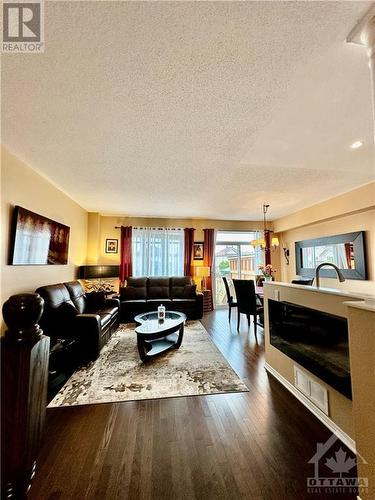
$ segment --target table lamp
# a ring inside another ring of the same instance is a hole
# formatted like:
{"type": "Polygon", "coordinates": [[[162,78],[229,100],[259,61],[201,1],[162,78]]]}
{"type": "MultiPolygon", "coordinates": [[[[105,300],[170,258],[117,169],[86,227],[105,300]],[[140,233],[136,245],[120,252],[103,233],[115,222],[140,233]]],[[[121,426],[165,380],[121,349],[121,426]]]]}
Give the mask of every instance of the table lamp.
{"type": "Polygon", "coordinates": [[[206,288],[206,277],[209,277],[210,275],[210,267],[206,266],[196,266],[195,269],[195,275],[202,278],[201,283],[201,290],[205,290],[206,288]]]}

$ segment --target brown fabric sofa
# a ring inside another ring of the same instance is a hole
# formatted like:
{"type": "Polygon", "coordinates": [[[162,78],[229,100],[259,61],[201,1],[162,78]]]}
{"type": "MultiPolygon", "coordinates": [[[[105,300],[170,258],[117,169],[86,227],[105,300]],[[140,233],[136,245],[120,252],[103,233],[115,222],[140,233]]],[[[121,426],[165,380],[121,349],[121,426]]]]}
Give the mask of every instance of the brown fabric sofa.
{"type": "Polygon", "coordinates": [[[104,293],[86,293],[79,281],[68,282],[45,286],[39,288],[35,291],[42,296],[45,302],[43,314],[40,323],[44,333],[52,338],[51,346],[59,339],[66,339],[76,344],[81,359],[95,360],[119,323],[119,313],[120,303],[118,299],[105,299],[104,293]]]}
{"type": "Polygon", "coordinates": [[[127,286],[120,289],[121,312],[121,322],[133,322],[136,315],[146,312],[157,310],[158,306],[163,303],[167,310],[172,310],[185,313],[188,319],[200,319],[203,315],[203,295],[196,292],[196,286],[190,277],[132,277],[127,279],[127,286]]]}

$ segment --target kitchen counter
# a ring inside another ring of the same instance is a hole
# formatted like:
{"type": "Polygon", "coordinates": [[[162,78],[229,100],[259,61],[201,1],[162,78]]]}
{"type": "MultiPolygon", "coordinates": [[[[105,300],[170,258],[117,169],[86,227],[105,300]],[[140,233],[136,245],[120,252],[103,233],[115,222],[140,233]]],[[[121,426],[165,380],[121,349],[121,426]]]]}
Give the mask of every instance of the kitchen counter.
{"type": "Polygon", "coordinates": [[[349,301],[344,303],[346,306],[363,310],[373,312],[375,312],[375,303],[372,299],[371,301],[366,300],[364,301],[349,301]]]}
{"type": "Polygon", "coordinates": [[[266,368],[268,372],[276,378],[318,418],[333,432],[339,435],[340,439],[351,449],[355,449],[355,437],[352,404],[352,400],[334,388],[326,382],[276,347],[271,343],[269,323],[269,301],[283,302],[303,307],[328,314],[348,321],[349,312],[345,302],[363,303],[365,295],[330,288],[310,286],[273,281],[264,283],[264,290],[265,348],[266,368]],[[301,370],[320,385],[321,389],[327,393],[328,412],[324,412],[304,395],[296,386],[295,375],[296,368],[301,370]]]}
{"type": "Polygon", "coordinates": [[[273,282],[264,282],[264,287],[271,286],[281,286],[290,288],[298,290],[299,289],[307,291],[320,293],[332,295],[337,295],[348,298],[348,300],[352,298],[360,300],[371,300],[375,303],[375,295],[368,294],[355,292],[346,291],[333,288],[323,287],[310,286],[294,284],[283,282],[271,281],[273,282]]]}
{"type": "Polygon", "coordinates": [[[266,369],[352,450],[357,450],[366,460],[367,464],[359,464],[359,474],[375,483],[375,413],[373,409],[375,405],[375,295],[346,291],[332,288],[308,286],[281,282],[266,282],[264,286],[265,308],[265,333],[266,369]],[[348,326],[348,332],[352,399],[347,397],[294,360],[271,343],[269,323],[269,300],[284,302],[301,306],[346,319],[348,326]],[[306,374],[327,392],[327,412],[323,411],[304,395],[296,385],[295,372],[296,368],[306,374]]]}

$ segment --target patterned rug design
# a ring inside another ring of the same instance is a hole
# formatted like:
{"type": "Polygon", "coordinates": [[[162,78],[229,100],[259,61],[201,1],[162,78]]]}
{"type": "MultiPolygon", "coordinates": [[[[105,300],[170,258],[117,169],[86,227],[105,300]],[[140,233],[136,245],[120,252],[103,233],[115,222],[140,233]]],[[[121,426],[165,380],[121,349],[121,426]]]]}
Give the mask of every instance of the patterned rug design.
{"type": "Polygon", "coordinates": [[[199,321],[187,322],[181,347],[177,350],[173,349],[146,364],[141,362],[137,349],[134,325],[121,325],[104,348],[96,361],[78,369],[51,402],[48,407],[56,407],[171,397],[249,391],[245,385],[230,366],[211,340],[207,332],[199,321]]]}

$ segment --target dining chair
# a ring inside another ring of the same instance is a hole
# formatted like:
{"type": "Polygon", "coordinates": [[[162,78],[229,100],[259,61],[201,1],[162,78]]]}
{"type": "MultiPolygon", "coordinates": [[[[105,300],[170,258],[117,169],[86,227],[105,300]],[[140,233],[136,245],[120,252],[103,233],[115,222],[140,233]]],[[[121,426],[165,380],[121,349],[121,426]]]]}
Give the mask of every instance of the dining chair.
{"type": "Polygon", "coordinates": [[[254,328],[254,332],[256,336],[257,330],[257,317],[263,310],[263,306],[260,301],[256,294],[255,289],[255,285],[253,280],[244,280],[234,279],[233,282],[236,294],[238,313],[237,330],[239,330],[240,322],[240,315],[245,314],[247,318],[249,327],[250,327],[250,316],[253,316],[254,328]]]}
{"type": "Polygon", "coordinates": [[[227,301],[229,313],[229,315],[228,319],[230,323],[231,317],[231,312],[232,308],[237,307],[237,302],[235,302],[232,295],[231,296],[231,292],[227,278],[224,276],[222,277],[224,284],[227,297],[227,301]]]}

